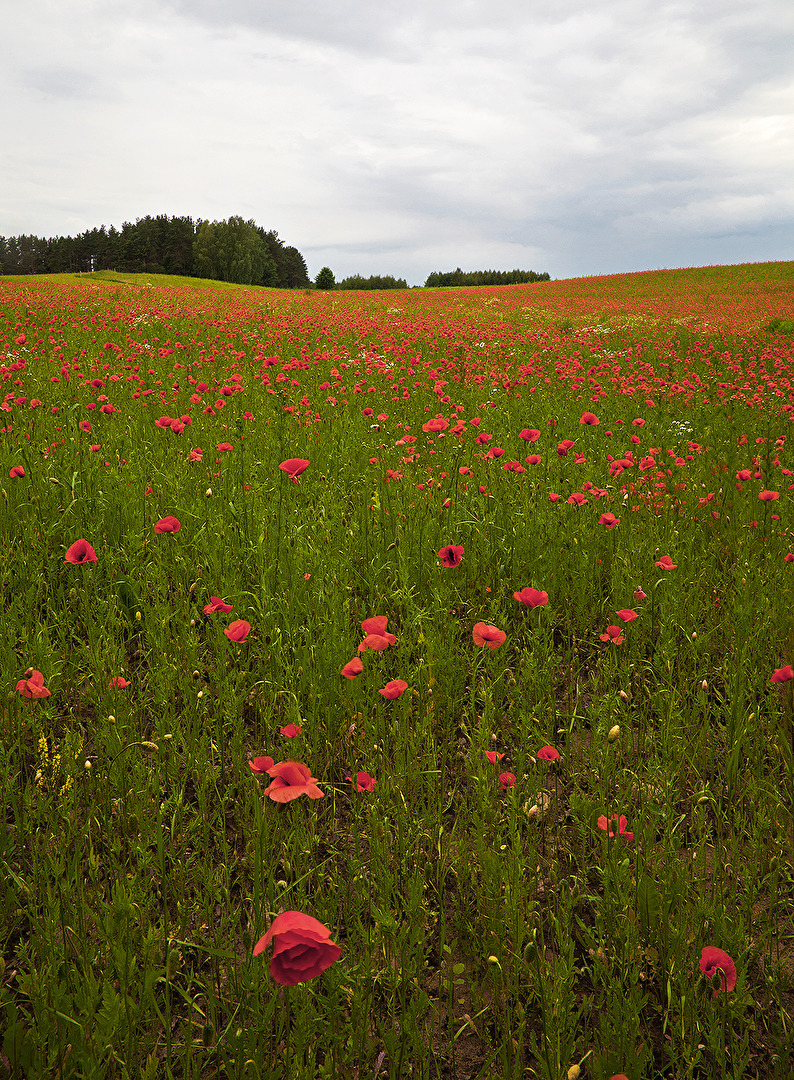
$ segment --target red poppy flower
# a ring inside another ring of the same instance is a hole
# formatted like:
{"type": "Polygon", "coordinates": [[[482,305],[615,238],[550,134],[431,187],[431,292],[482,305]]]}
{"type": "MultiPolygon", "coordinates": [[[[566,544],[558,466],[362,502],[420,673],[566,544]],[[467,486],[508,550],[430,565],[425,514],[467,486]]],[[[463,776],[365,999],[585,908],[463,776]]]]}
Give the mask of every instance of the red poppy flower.
{"type": "Polygon", "coordinates": [[[449,422],[442,418],[436,417],[428,421],[422,425],[422,430],[427,433],[432,433],[444,431],[449,427],[449,422]]]}
{"type": "Polygon", "coordinates": [[[493,650],[500,646],[506,639],[506,633],[500,630],[495,626],[483,622],[479,622],[473,626],[473,639],[476,645],[481,647],[485,646],[493,650]]]}
{"type": "Polygon", "coordinates": [[[438,556],[443,565],[447,567],[455,567],[459,565],[464,554],[464,547],[461,545],[454,545],[450,544],[438,551],[438,556]]]}
{"type": "Polygon", "coordinates": [[[548,604],[548,593],[529,587],[525,587],[519,592],[513,592],[513,599],[528,607],[533,608],[539,606],[544,606],[548,604]]]}
{"type": "Polygon", "coordinates": [[[719,973],[720,977],[720,986],[713,991],[713,996],[717,996],[720,992],[730,992],[735,988],[737,977],[736,967],[732,958],[725,951],[713,946],[707,946],[702,949],[700,964],[700,969],[710,981],[719,973]]]}
{"type": "Polygon", "coordinates": [[[217,451],[222,453],[225,452],[229,452],[233,451],[233,445],[227,442],[222,442],[217,445],[217,451]]]}
{"type": "Polygon", "coordinates": [[[779,492],[771,490],[763,490],[759,492],[759,498],[763,501],[773,501],[779,499],[779,492]]]}
{"type": "Polygon", "coordinates": [[[632,621],[638,617],[637,613],[631,609],[621,609],[615,612],[623,622],[628,622],[632,621]]]}
{"type": "Polygon", "coordinates": [[[560,500],[561,496],[557,493],[551,492],[549,495],[549,501],[554,503],[560,500]]]}
{"type": "Polygon", "coordinates": [[[365,634],[374,634],[382,636],[386,636],[386,627],[388,623],[388,616],[373,616],[361,622],[361,627],[365,634]]]}
{"type": "Polygon", "coordinates": [[[310,464],[310,460],[295,458],[284,460],[278,467],[280,470],[286,473],[292,482],[298,483],[300,475],[307,469],[310,464]]]}
{"type": "Polygon", "coordinates": [[[580,423],[593,426],[600,424],[599,418],[591,412],[585,411],[580,419],[580,423]]]}
{"type": "Polygon", "coordinates": [[[245,620],[234,620],[228,627],[224,629],[224,633],[232,642],[241,643],[245,641],[251,629],[250,623],[245,620]]]}
{"type": "Polygon", "coordinates": [[[606,632],[599,635],[600,639],[605,642],[613,641],[617,645],[622,644],[624,640],[621,627],[613,625],[611,625],[606,628],[606,632]]]}
{"type": "Polygon", "coordinates": [[[541,760],[550,761],[555,761],[560,757],[559,753],[553,746],[543,746],[537,753],[537,758],[541,760]]]}
{"type": "Polygon", "coordinates": [[[130,685],[130,681],[126,680],[123,676],[116,676],[111,679],[109,684],[111,689],[121,688],[125,688],[130,685]]]}
{"type": "Polygon", "coordinates": [[[317,780],[310,775],[310,770],[305,764],[294,761],[287,761],[274,764],[267,771],[268,775],[274,778],[271,783],[265,790],[264,794],[270,797],[272,801],[284,803],[292,801],[304,794],[313,799],[318,799],[324,797],[324,793],[317,787],[317,780]]]}
{"type": "Polygon", "coordinates": [[[359,657],[355,657],[341,668],[341,674],[348,679],[355,679],[363,670],[363,664],[359,657]]]}
{"type": "Polygon", "coordinates": [[[588,500],[584,494],[580,492],[574,492],[567,500],[569,504],[574,504],[578,506],[587,504],[588,500]]]}
{"type": "Polygon", "coordinates": [[[267,772],[275,763],[273,758],[269,756],[259,756],[247,762],[251,771],[258,774],[267,772]]]}
{"type": "Polygon", "coordinates": [[[10,469],[9,476],[11,478],[24,478],[26,474],[24,468],[21,466],[15,466],[10,469]]]}
{"type": "Polygon", "coordinates": [[[609,529],[613,529],[620,523],[620,519],[610,512],[606,512],[600,516],[599,523],[609,529]]]}
{"type": "Polygon", "coordinates": [[[201,462],[203,457],[203,450],[200,448],[192,448],[189,456],[189,460],[201,462]]]}
{"type": "Polygon", "coordinates": [[[330,940],[330,930],[317,920],[298,911],[285,911],[276,918],[268,931],[255,945],[253,955],[260,955],[273,940],[274,951],[270,966],[270,973],[274,980],[284,986],[293,986],[318,976],[341,956],[341,948],[330,940]]]}
{"type": "Polygon", "coordinates": [[[225,603],[221,598],[211,595],[209,604],[205,605],[203,609],[204,614],[223,613],[227,613],[232,610],[233,605],[225,603]]]}
{"type": "Polygon", "coordinates": [[[536,455],[530,455],[525,458],[527,464],[532,465],[536,465],[540,464],[542,459],[540,455],[534,454],[536,455]]]}
{"type": "Polygon", "coordinates": [[[574,444],[573,440],[566,439],[561,441],[558,445],[557,450],[558,456],[562,457],[567,456],[569,451],[573,448],[574,444]]]}
{"type": "Polygon", "coordinates": [[[637,601],[643,600],[647,598],[647,594],[644,593],[643,588],[639,586],[634,590],[633,598],[637,601]]]}
{"type": "MultiPolygon", "coordinates": [[[[356,792],[370,791],[374,791],[377,782],[365,771],[360,771],[355,774],[356,792]]],[[[353,782],[353,777],[348,778],[353,782]]]]}
{"type": "Polygon", "coordinates": [[[499,775],[498,782],[499,780],[500,789],[506,790],[516,785],[516,778],[514,774],[510,772],[504,772],[499,775]]]}
{"type": "Polygon", "coordinates": [[[628,841],[634,840],[634,833],[626,830],[627,822],[627,818],[623,815],[614,814],[608,819],[602,814],[598,819],[597,824],[599,829],[607,832],[609,837],[613,837],[617,835],[621,835],[628,841]]]}
{"type": "Polygon", "coordinates": [[[505,755],[501,752],[493,751],[485,751],[485,755],[490,764],[495,765],[502,760],[505,755]]]}
{"type": "Polygon", "coordinates": [[[534,443],[540,437],[541,433],[539,429],[532,429],[524,428],[519,434],[519,438],[530,443],[534,443]]]}
{"type": "Polygon", "coordinates": [[[94,549],[85,539],[79,539],[72,544],[68,549],[65,555],[65,562],[76,565],[88,562],[97,563],[97,557],[94,549]]]}
{"type": "Polygon", "coordinates": [[[669,556],[662,556],[658,562],[657,560],[654,564],[656,567],[664,569],[675,569],[678,564],[674,564],[669,556]]]}
{"type": "Polygon", "coordinates": [[[16,685],[16,690],[23,696],[27,698],[43,698],[51,696],[51,692],[44,685],[44,678],[42,673],[36,669],[28,668],[25,673],[26,678],[20,679],[16,685]]]}
{"type": "Polygon", "coordinates": [[[391,634],[373,634],[371,633],[366,635],[362,642],[358,645],[358,651],[363,652],[370,648],[376,651],[383,651],[391,645],[396,643],[396,637],[391,634]]]}
{"type": "Polygon", "coordinates": [[[789,665],[778,669],[776,669],[770,679],[770,682],[779,683],[794,680],[794,666],[789,665]]]}
{"type": "Polygon", "coordinates": [[[299,736],[302,732],[302,726],[294,724],[289,724],[279,729],[281,735],[291,739],[299,736]]]}
{"type": "Polygon", "coordinates": [[[395,700],[408,688],[408,684],[404,680],[398,679],[389,682],[382,688],[378,692],[386,698],[390,700],[395,700]]]}
{"type": "Polygon", "coordinates": [[[794,553],[788,552],[784,557],[784,561],[787,562],[794,562],[794,553]]]}
{"type": "Polygon", "coordinates": [[[181,524],[177,518],[172,516],[166,516],[155,523],[154,530],[157,534],[172,533],[178,532],[181,528],[181,524]]]}

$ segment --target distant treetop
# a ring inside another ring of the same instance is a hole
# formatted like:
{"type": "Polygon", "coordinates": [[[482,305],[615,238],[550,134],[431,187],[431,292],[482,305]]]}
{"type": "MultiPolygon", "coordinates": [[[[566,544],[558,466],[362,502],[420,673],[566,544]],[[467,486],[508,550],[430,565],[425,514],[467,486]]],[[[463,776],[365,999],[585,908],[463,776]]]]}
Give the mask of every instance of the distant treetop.
{"type": "Polygon", "coordinates": [[[507,271],[486,270],[482,271],[463,271],[459,266],[456,270],[447,272],[434,272],[430,274],[425,282],[425,287],[486,286],[532,283],[551,280],[548,272],[538,273],[534,271],[513,270],[507,271]]]}

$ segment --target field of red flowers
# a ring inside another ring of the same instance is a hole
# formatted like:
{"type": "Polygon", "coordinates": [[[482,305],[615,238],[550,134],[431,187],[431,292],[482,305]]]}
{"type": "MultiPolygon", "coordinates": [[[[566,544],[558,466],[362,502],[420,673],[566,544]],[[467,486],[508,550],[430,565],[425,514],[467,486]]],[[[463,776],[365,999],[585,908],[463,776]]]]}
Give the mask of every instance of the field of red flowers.
{"type": "Polygon", "coordinates": [[[142,1077],[577,1077],[788,1077],[794,1053],[792,812],[794,647],[793,584],[794,263],[644,273],[500,288],[303,294],[116,275],[0,280],[0,544],[3,761],[1,1063],[9,1076],[142,1077]]]}

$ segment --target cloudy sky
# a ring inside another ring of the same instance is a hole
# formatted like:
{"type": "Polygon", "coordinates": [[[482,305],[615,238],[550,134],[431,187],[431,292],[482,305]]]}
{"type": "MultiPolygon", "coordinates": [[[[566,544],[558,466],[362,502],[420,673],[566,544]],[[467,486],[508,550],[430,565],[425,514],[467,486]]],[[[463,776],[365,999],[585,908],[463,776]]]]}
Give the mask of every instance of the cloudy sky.
{"type": "Polygon", "coordinates": [[[679,266],[794,259],[794,4],[787,0],[224,0],[22,0],[5,11],[0,72],[0,234],[66,235],[159,213],[217,220],[236,214],[271,229],[303,252],[312,276],[328,264],[337,275],[391,273],[417,285],[433,270],[522,268],[549,272],[553,278],[679,266]]]}

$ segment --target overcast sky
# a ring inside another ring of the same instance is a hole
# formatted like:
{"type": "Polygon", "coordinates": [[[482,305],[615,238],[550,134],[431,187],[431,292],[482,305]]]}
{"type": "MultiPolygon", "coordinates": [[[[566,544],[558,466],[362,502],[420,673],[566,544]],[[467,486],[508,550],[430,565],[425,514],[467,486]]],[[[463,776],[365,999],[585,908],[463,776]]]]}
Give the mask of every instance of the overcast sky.
{"type": "Polygon", "coordinates": [[[236,214],[262,225],[304,252],[311,276],[328,264],[337,275],[389,273],[420,284],[433,269],[534,269],[558,278],[667,267],[794,259],[794,4],[787,0],[239,0],[7,0],[3,21],[0,79],[0,234],[66,235],[159,213],[217,220],[236,214]]]}

